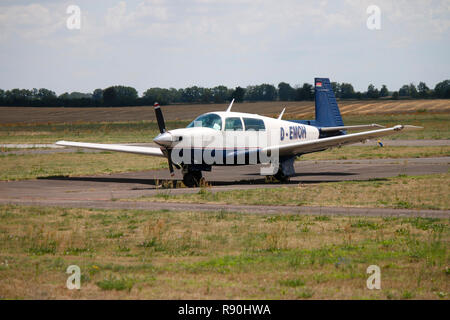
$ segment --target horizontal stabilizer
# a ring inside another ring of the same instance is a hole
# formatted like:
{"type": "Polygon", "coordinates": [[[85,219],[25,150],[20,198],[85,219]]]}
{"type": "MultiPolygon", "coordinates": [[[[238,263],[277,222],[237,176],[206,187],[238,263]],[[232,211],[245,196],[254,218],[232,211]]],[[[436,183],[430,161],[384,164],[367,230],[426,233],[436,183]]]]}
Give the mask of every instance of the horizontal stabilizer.
{"type": "Polygon", "coordinates": [[[362,129],[379,128],[384,128],[386,127],[378,124],[367,124],[365,125],[360,125],[344,126],[326,127],[322,127],[321,126],[320,131],[325,132],[337,131],[342,130],[358,130],[362,129]]]}

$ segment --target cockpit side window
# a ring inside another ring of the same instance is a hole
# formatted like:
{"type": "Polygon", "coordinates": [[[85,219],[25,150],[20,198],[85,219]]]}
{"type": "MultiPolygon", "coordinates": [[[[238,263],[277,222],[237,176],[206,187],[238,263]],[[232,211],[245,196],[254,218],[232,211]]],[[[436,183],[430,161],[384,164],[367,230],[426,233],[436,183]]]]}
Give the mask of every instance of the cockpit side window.
{"type": "Polygon", "coordinates": [[[220,131],[222,128],[222,120],[220,116],[216,114],[205,114],[198,117],[187,126],[187,128],[198,127],[205,127],[214,129],[220,131]]]}
{"type": "Polygon", "coordinates": [[[250,118],[243,118],[245,126],[245,130],[248,131],[264,131],[265,129],[264,121],[260,119],[250,118]]]}
{"type": "Polygon", "coordinates": [[[229,117],[231,118],[226,118],[225,123],[225,129],[223,130],[230,131],[242,131],[243,129],[242,122],[240,118],[238,117],[229,117]]]}

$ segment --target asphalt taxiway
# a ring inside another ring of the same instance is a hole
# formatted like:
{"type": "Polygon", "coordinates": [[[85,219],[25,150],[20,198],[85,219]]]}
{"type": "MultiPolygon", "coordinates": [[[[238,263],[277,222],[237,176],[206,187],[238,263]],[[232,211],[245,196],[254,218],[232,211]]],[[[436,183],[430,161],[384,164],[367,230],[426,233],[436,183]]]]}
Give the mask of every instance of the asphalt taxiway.
{"type": "MultiPolygon", "coordinates": [[[[163,189],[160,183],[171,180],[167,170],[151,170],[153,171],[133,172],[104,175],[73,177],[60,176],[39,178],[34,180],[0,182],[0,203],[70,207],[98,208],[109,209],[128,209],[214,211],[220,210],[259,213],[263,214],[278,213],[350,215],[403,216],[420,216],[450,218],[450,210],[420,210],[377,208],[352,208],[328,207],[231,205],[175,203],[151,201],[133,201],[133,199],[163,192],[173,194],[198,192],[198,188],[185,188],[163,189]],[[129,199],[123,201],[117,199],[129,199]]],[[[210,192],[238,189],[259,188],[270,188],[284,186],[293,187],[306,186],[305,192],[307,192],[307,184],[351,180],[366,180],[391,177],[399,175],[418,175],[449,172],[450,157],[438,157],[436,158],[387,159],[361,160],[350,160],[300,161],[295,162],[296,174],[288,184],[267,183],[260,173],[261,166],[214,167],[212,172],[205,172],[204,176],[211,185],[210,192]]],[[[174,179],[181,180],[181,175],[178,170],[174,179]]]]}

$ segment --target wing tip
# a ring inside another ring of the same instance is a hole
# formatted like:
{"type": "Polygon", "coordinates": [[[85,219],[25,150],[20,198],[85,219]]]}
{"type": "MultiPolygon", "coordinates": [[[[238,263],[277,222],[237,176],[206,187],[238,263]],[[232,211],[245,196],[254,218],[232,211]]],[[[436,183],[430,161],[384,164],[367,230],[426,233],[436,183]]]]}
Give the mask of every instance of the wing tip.
{"type": "Polygon", "coordinates": [[[421,130],[425,128],[421,126],[407,125],[397,125],[393,127],[395,128],[393,129],[399,128],[396,130],[421,130]]]}
{"type": "Polygon", "coordinates": [[[53,144],[58,145],[62,145],[67,142],[63,140],[60,140],[56,142],[53,144]]]}

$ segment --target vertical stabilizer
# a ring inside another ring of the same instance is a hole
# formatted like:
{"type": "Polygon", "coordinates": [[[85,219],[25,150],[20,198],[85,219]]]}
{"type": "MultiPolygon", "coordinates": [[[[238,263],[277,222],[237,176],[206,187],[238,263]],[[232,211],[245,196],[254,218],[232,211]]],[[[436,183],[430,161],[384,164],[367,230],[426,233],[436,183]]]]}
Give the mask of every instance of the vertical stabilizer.
{"type": "Polygon", "coordinates": [[[330,81],[328,78],[315,78],[315,115],[316,125],[322,127],[327,127],[342,126],[344,125],[330,81]]]}

